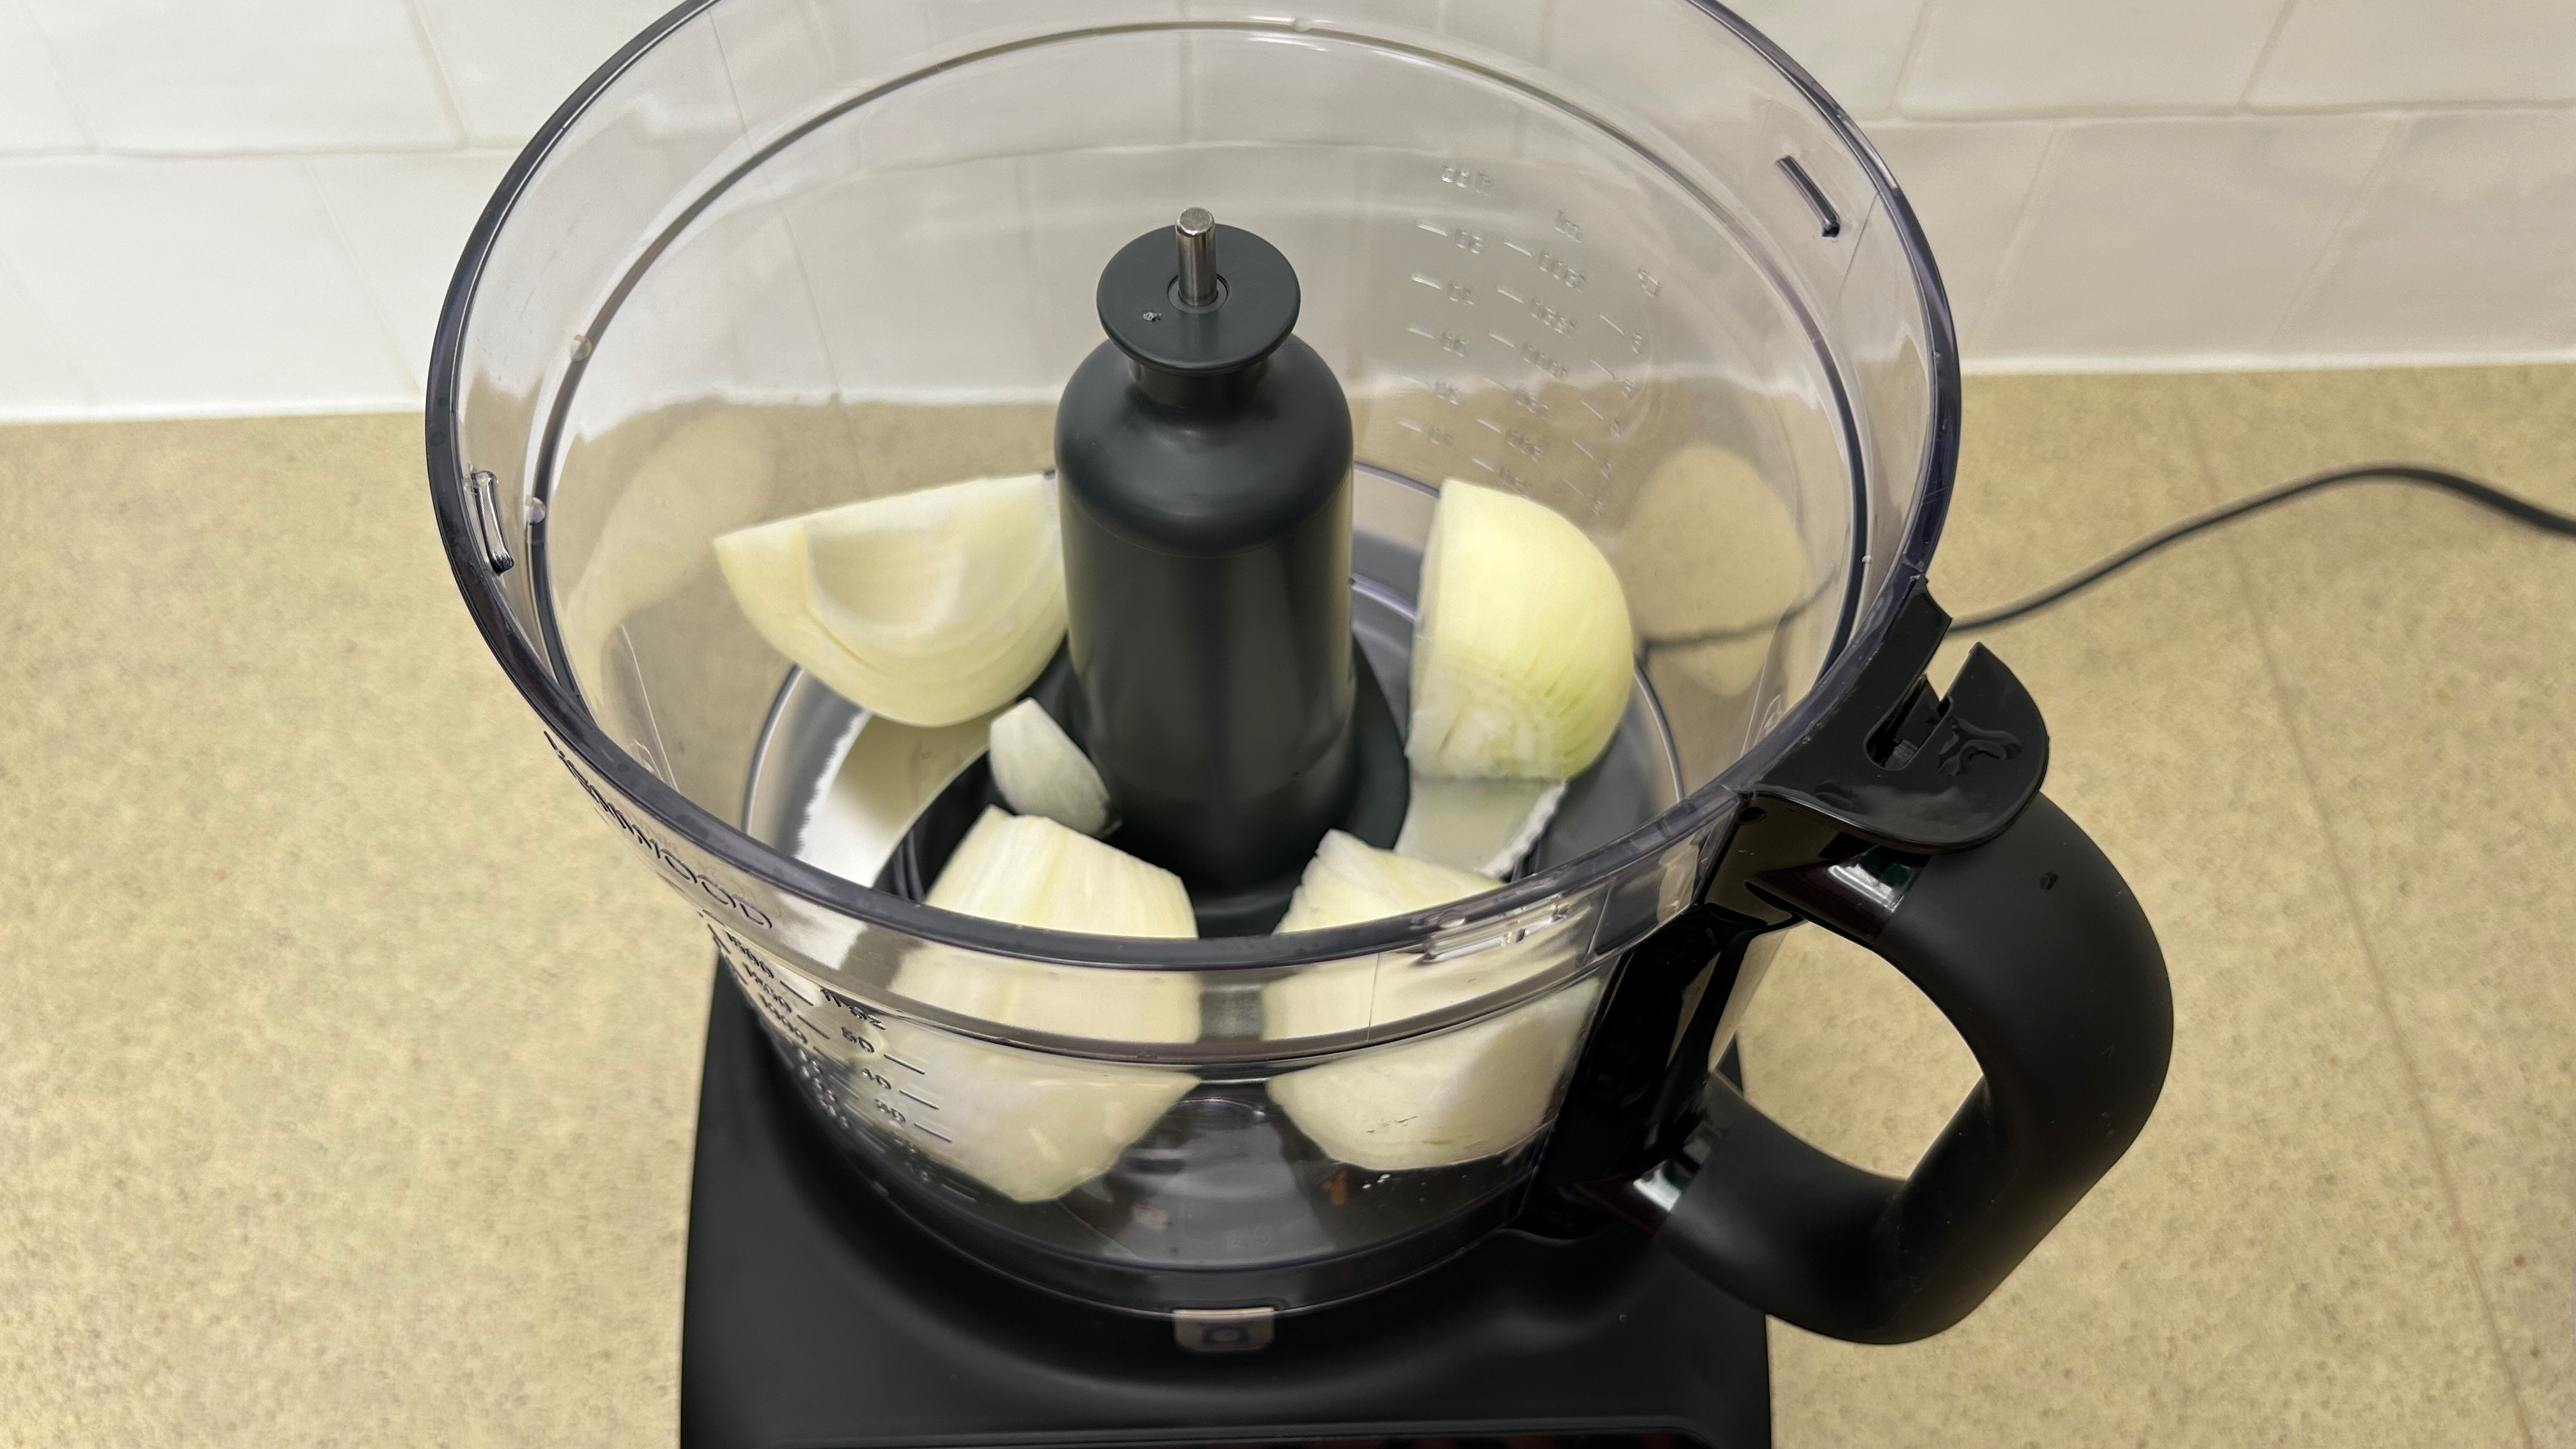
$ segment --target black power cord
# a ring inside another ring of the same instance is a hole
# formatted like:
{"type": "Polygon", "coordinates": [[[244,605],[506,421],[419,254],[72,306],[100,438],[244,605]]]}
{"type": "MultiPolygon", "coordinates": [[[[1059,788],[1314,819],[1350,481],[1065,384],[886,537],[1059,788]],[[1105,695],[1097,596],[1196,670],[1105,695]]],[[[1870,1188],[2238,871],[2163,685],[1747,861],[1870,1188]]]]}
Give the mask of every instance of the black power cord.
{"type": "MultiPolygon", "coordinates": [[[[2142,538],[2070,576],[2024,598],[1954,619],[1950,633],[1977,633],[2047,609],[2164,548],[2205,531],[2307,495],[2350,483],[2380,481],[2424,487],[2458,496],[2528,526],[2557,535],[2576,538],[2576,516],[2561,513],[2462,474],[2428,465],[2397,462],[2376,462],[2339,468],[2296,479],[2187,517],[2142,538]]],[[[1776,621],[1664,637],[1648,636],[1641,641],[1645,654],[1768,635],[1778,627],[1776,621]]],[[[1784,620],[1815,603],[1824,593],[1821,587],[1780,615],[1784,620]]]]}
{"type": "Polygon", "coordinates": [[[2316,492],[2351,483],[2381,481],[2424,487],[2458,496],[2528,526],[2561,536],[2576,537],[2576,519],[2459,473],[2416,463],[2379,462],[2343,467],[2289,481],[2183,519],[2134,542],[2082,570],[2039,591],[2000,606],[1956,618],[1950,632],[1958,634],[1977,632],[2044,610],[2168,546],[2218,526],[2316,492]]]}

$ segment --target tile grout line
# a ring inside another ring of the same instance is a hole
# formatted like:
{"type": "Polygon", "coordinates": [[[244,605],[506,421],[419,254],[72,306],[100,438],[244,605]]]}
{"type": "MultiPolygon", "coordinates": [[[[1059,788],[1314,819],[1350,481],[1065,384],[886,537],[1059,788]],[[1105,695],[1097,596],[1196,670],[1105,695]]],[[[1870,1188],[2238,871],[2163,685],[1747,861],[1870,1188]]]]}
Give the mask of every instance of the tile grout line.
{"type": "Polygon", "coordinates": [[[1967,319],[1954,318],[1963,354],[1973,334],[1981,345],[1988,339],[1988,328],[1996,317],[2003,315],[2006,289],[2035,232],[2044,195],[2054,181],[2067,127],[2063,121],[2050,121],[2038,161],[1982,297],[1977,304],[1976,331],[1971,335],[1967,319]]]}
{"type": "Polygon", "coordinates": [[[0,0],[0,4],[9,4],[18,10],[22,24],[36,38],[37,46],[44,54],[45,65],[55,81],[57,92],[83,138],[85,151],[59,154],[94,154],[104,149],[101,130],[90,113],[90,108],[79,92],[71,72],[62,60],[59,48],[51,36],[37,21],[33,10],[12,0],[0,0]]]}
{"type": "Polygon", "coordinates": [[[1940,110],[1891,110],[1868,121],[1897,121],[1922,125],[1961,125],[2061,121],[2164,123],[2184,121],[2294,121],[2369,116],[2409,119],[2422,116],[2521,114],[2563,114],[2576,110],[2576,104],[2552,99],[2493,99],[2449,98],[2422,102],[2399,99],[2321,103],[2242,110],[2183,101],[2165,105],[2122,105],[2089,107],[2069,102],[2036,109],[2006,105],[1940,110]]]}
{"type": "Polygon", "coordinates": [[[2367,206],[2383,191],[2395,157],[2414,132],[2415,117],[2394,118],[2371,165],[2352,192],[2327,239],[2314,258],[2264,339],[2266,350],[2276,349],[2326,282],[2333,269],[2352,249],[2352,235],[2367,206]]]}
{"type": "Polygon", "coordinates": [[[1937,0],[1920,0],[1891,88],[1888,105],[1890,116],[1901,118],[1906,115],[1906,92],[1911,83],[1930,23],[1930,13],[1937,0]]]}
{"type": "MultiPolygon", "coordinates": [[[[2522,1391],[2468,1227],[2461,1199],[2435,1123],[2421,1072],[2406,1042],[2382,964],[2327,809],[2326,795],[2299,722],[2237,539],[2221,539],[2280,718],[2318,824],[2337,895],[2358,946],[2377,1010],[2398,1061],[2408,1098],[2424,1137],[2456,1247],[2468,1275],[2524,1449],[2538,1449],[2522,1391]]],[[[2186,408],[2185,431],[2204,480],[2215,482],[2217,475],[2195,419],[2186,408]]]]}
{"type": "Polygon", "coordinates": [[[449,73],[449,68],[438,40],[417,0],[406,0],[405,5],[417,45],[431,72],[443,113],[455,130],[459,148],[472,149],[477,139],[467,120],[461,98],[449,73]]]}
{"type": "Polygon", "coordinates": [[[2240,89],[2231,113],[2242,114],[2253,111],[2252,98],[2288,26],[2292,13],[2299,8],[2302,0],[2283,0],[2248,72],[2245,83],[2240,89]]]}
{"type": "Polygon", "coordinates": [[[0,295],[13,291],[25,300],[44,341],[51,345],[54,355],[80,391],[85,405],[95,407],[106,395],[88,377],[59,321],[45,311],[30,288],[4,252],[0,252],[0,295]]]}
{"type": "Polygon", "coordinates": [[[291,162],[306,194],[320,214],[331,242],[360,296],[365,299],[378,340],[406,382],[425,392],[426,358],[418,366],[406,355],[390,309],[369,269],[362,264],[337,207],[308,159],[298,158],[291,162]]]}

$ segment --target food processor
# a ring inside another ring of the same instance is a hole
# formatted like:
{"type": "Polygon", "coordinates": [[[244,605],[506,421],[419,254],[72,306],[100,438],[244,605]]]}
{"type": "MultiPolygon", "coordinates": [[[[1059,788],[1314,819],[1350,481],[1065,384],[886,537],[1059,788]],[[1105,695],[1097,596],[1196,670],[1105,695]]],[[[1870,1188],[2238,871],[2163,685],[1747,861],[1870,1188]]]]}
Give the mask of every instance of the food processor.
{"type": "Polygon", "coordinates": [[[2037,705],[1983,648],[1940,690],[1924,677],[1949,621],[1924,587],[1958,452],[1958,356],[1935,266],[1895,180],[1830,97],[1739,17],[1696,0],[1347,0],[1283,11],[1219,0],[691,0],[634,40],[563,104],[507,175],[472,236],[445,305],[428,385],[427,466],[444,545],[470,613],[574,784],[699,916],[719,965],[697,1144],[683,1334],[682,1438],[691,1444],[1233,1443],[1387,1439],[1767,1443],[1763,1315],[1868,1343],[1923,1338],[1972,1311],[2127,1148],[2162,1087],[2172,1010],[2154,933],[2110,862],[2040,791],[2049,744],[2037,705]],[[1772,1124],[1743,1095],[1733,1032],[1786,928],[1808,921],[1868,946],[1919,986],[1967,1040],[1984,1076],[1905,1179],[1850,1167],[1772,1124]],[[1160,912],[1072,918],[967,903],[1030,888],[1041,868],[993,843],[1026,824],[1084,911],[1150,875],[1160,912]],[[1316,913],[1334,861],[1469,882],[1370,913],[1316,913]],[[1027,805],[1025,738],[1057,751],[1098,808],[1067,828],[1027,805]],[[1545,537],[1556,552],[1513,575],[1490,539],[1545,537]]]}

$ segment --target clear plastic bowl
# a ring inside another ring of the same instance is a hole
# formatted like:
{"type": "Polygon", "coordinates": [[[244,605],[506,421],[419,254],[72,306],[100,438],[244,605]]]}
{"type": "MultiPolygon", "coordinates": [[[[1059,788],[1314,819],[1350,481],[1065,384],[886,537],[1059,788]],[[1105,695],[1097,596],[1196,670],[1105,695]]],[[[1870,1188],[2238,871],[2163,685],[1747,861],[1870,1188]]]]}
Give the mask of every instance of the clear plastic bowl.
{"type": "Polygon", "coordinates": [[[1207,0],[716,0],[679,8],[597,73],[527,148],[476,230],[449,297],[432,368],[431,483],[451,560],[477,622],[580,788],[698,912],[819,1115],[899,1204],[958,1244],[1030,1282],[1123,1309],[1322,1306],[1423,1270],[1508,1218],[1527,1182],[1610,961],[1699,896],[1749,780],[1821,707],[1927,561],[1951,483],[1958,405],[1952,328],[1925,243],[1882,163],[1807,76],[1732,14],[1691,0],[1344,0],[1292,14],[1207,0]],[[979,724],[924,731],[869,717],[778,657],[737,611],[709,551],[713,536],[770,518],[965,478],[1046,469],[1053,398],[1100,336],[1093,287],[1115,247],[1194,204],[1269,238],[1300,272],[1303,336],[1343,379],[1358,425],[1355,633],[1402,717],[1412,593],[1437,485],[1458,477],[1530,496],[1580,524],[1618,568],[1639,634],[1637,688],[1621,734],[1503,889],[1416,915],[1297,935],[1168,942],[1038,931],[943,912],[875,886],[903,823],[982,744],[979,724]],[[1117,1004],[1108,1036],[1048,1031],[1063,992],[1117,1004]]]}

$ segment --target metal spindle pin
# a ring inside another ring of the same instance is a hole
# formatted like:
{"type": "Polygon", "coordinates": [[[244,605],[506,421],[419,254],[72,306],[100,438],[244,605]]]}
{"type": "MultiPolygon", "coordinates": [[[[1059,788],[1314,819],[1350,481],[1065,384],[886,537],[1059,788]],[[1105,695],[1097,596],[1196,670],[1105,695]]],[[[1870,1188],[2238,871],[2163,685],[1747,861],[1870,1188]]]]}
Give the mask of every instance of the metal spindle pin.
{"type": "Polygon", "coordinates": [[[1194,308],[1212,307],[1219,299],[1218,277],[1213,254],[1214,221],[1210,211],[1193,206],[1180,214],[1176,230],[1180,258],[1179,291],[1181,304],[1194,308]]]}

